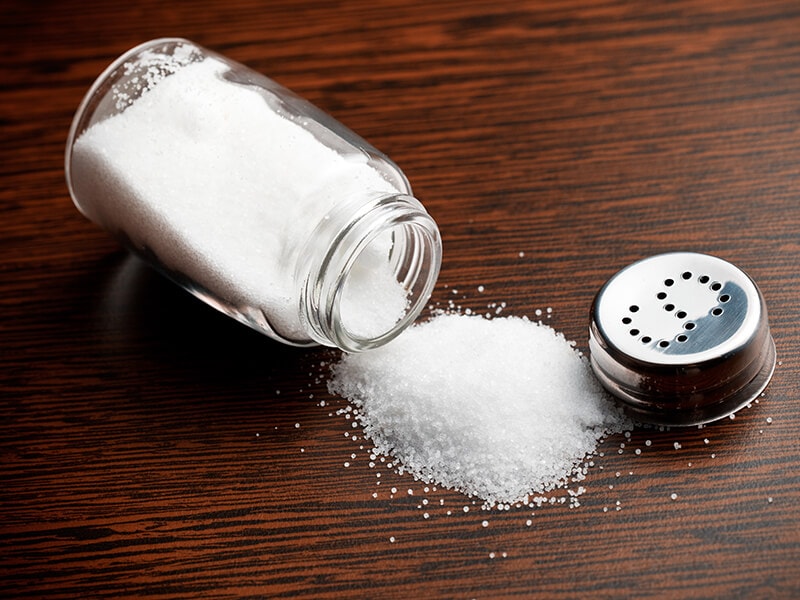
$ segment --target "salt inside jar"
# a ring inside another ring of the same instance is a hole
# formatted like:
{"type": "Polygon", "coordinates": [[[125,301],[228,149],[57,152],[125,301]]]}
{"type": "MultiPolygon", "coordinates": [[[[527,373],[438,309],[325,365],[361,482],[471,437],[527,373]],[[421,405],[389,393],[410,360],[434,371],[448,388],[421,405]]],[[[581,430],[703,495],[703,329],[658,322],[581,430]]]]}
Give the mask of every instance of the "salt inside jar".
{"type": "Polygon", "coordinates": [[[434,287],[441,261],[441,241],[436,224],[413,194],[405,176],[393,162],[343,125],[272,80],[222,56],[181,38],[148,41],[119,57],[92,85],[74,117],[66,149],[65,168],[70,195],[79,210],[161,271],[208,304],[279,341],[295,345],[325,344],[349,351],[367,350],[389,342],[417,318],[434,287]]]}

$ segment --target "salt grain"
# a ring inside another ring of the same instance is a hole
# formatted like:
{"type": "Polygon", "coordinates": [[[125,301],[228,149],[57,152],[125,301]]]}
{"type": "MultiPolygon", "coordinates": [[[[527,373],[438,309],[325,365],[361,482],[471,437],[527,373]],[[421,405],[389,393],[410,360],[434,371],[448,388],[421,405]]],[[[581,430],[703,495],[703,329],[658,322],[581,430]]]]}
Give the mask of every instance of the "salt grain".
{"type": "Polygon", "coordinates": [[[630,423],[604,393],[590,372],[587,362],[562,335],[544,325],[516,317],[487,319],[477,316],[442,314],[409,330],[385,346],[365,353],[345,355],[334,367],[328,390],[348,398],[357,409],[357,418],[374,445],[376,454],[394,456],[399,469],[425,482],[452,488],[483,500],[488,505],[520,502],[533,493],[542,493],[564,484],[595,450],[600,438],[630,428],[630,423]]]}

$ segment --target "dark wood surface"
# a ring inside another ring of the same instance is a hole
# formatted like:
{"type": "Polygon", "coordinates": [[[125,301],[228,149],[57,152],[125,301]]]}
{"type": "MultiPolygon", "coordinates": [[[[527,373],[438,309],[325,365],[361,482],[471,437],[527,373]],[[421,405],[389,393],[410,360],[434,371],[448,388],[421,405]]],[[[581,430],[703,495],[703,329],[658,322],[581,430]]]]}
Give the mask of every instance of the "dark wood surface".
{"type": "Polygon", "coordinates": [[[796,1],[708,0],[644,1],[601,0],[468,2],[345,1],[37,2],[7,0],[0,5],[0,124],[0,598],[154,597],[451,598],[795,598],[800,597],[800,314],[800,5],[796,1]],[[169,35],[186,37],[269,74],[350,126],[399,163],[444,233],[445,261],[434,299],[473,308],[506,301],[506,314],[534,316],[536,309],[554,308],[549,322],[585,351],[590,301],[599,287],[618,267],[669,249],[708,252],[733,262],[750,273],[766,295],[780,363],[765,396],[732,419],[706,427],[667,431],[641,429],[607,441],[586,480],[581,505],[485,512],[455,491],[430,490],[381,464],[371,469],[368,445],[339,411],[346,404],[326,394],[324,361],[336,360],[336,352],[283,347],[221,316],[130,257],[74,209],[64,185],[63,149],[72,114],[92,81],[115,56],[144,40],[169,35]]]}

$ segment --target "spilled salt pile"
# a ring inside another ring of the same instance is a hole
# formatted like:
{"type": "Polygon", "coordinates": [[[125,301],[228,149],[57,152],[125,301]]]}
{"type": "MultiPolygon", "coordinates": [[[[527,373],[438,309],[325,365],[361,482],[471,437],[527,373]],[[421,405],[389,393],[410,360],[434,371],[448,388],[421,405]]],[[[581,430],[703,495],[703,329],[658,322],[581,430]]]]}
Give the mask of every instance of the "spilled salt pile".
{"type": "Polygon", "coordinates": [[[425,482],[455,489],[484,501],[487,506],[518,502],[566,484],[570,477],[580,476],[583,461],[594,452],[600,439],[631,426],[620,410],[608,399],[592,375],[588,363],[561,334],[540,323],[514,317],[487,319],[477,316],[443,314],[413,327],[388,345],[365,353],[346,355],[333,368],[328,390],[351,400],[365,434],[375,446],[375,454],[394,457],[402,470],[425,482]]]}

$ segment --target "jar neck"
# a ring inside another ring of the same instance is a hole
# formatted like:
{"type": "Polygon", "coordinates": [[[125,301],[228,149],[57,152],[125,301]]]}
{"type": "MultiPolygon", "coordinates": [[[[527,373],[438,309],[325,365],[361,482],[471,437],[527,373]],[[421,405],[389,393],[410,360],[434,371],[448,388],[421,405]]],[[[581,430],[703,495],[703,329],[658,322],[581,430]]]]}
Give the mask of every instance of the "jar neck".
{"type": "Polygon", "coordinates": [[[441,239],[435,222],[416,198],[403,194],[377,194],[340,205],[320,221],[301,251],[296,270],[296,281],[299,286],[299,314],[311,338],[324,345],[335,346],[350,352],[358,352],[378,347],[392,340],[417,318],[431,294],[441,266],[441,239]]]}

